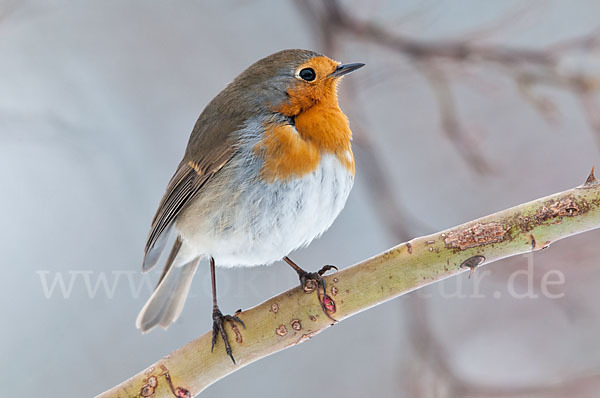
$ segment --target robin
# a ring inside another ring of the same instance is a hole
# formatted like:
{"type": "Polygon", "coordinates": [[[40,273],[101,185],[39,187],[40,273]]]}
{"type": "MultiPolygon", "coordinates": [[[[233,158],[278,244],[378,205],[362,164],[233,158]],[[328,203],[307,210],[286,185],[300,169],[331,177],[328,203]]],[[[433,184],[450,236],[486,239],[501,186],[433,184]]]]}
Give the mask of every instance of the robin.
{"type": "Polygon", "coordinates": [[[227,354],[235,362],[224,327],[224,322],[236,322],[246,327],[238,316],[222,315],[217,303],[215,266],[229,267],[268,264],[283,259],[298,273],[302,286],[316,283],[318,297],[319,286],[325,291],[322,275],[334,266],[325,266],[318,272],[306,272],[286,256],[294,250],[305,246],[329,228],[344,206],[353,184],[355,167],[351,144],[352,135],[347,118],[338,105],[337,87],[341,77],[361,67],[362,63],[342,64],[313,51],[295,49],[280,51],[258,61],[244,71],[209,103],[199,117],[192,132],[183,158],[169,183],[152,222],[145,248],[143,271],[148,271],[157,263],[172,230],[176,230],[177,236],[155,290],[137,317],[136,326],[144,333],[158,325],[167,328],[180,315],[200,259],[208,258],[210,263],[213,304],[213,350],[218,335],[222,336],[227,354]]]}

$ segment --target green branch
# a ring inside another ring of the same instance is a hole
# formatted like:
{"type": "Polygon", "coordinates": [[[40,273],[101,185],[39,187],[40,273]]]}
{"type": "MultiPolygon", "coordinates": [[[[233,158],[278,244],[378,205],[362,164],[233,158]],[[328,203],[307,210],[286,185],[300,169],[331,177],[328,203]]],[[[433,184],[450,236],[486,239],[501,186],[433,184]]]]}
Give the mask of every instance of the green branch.
{"type": "Polygon", "coordinates": [[[600,227],[600,184],[594,177],[593,170],[585,184],[576,188],[514,207],[429,236],[417,238],[392,248],[385,252],[327,277],[327,291],[326,304],[330,314],[323,313],[315,291],[307,293],[298,287],[276,296],[253,308],[238,314],[247,326],[244,330],[230,324],[227,330],[238,365],[233,365],[223,350],[222,341],[218,340],[215,352],[211,354],[211,331],[167,356],[145,370],[99,396],[103,398],[132,397],[179,397],[194,396],[211,384],[246,365],[288,347],[304,342],[331,325],[334,319],[338,321],[403,294],[480,265],[510,256],[546,248],[554,241],[600,227]]]}

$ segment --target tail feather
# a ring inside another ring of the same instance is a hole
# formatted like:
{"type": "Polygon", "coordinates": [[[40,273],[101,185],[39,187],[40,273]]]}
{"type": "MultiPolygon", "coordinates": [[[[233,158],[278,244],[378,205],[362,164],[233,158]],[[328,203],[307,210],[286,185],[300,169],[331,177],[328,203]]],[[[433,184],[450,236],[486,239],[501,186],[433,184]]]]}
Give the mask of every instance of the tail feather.
{"type": "Polygon", "coordinates": [[[140,312],[136,320],[136,327],[144,333],[159,325],[166,328],[176,320],[180,314],[182,310],[191,285],[192,280],[198,266],[199,258],[194,259],[183,265],[174,264],[181,245],[179,239],[174,246],[165,266],[165,270],[154,292],[140,312]]]}

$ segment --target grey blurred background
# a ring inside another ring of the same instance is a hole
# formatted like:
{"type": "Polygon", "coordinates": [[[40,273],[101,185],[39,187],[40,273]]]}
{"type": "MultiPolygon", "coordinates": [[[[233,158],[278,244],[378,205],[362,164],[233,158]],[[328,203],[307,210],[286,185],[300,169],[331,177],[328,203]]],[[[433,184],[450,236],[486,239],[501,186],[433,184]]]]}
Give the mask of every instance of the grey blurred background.
{"type": "MultiPolygon", "coordinates": [[[[343,1],[340,6],[346,14],[340,23],[333,3],[314,1],[123,1],[1,0],[0,5],[0,193],[2,255],[0,353],[4,365],[0,377],[4,397],[25,393],[65,397],[93,396],[109,388],[210,329],[209,267],[201,266],[181,319],[167,331],[157,330],[142,337],[133,323],[159,273],[140,276],[142,249],[154,211],[182,154],[195,119],[210,99],[251,62],[283,48],[307,48],[323,51],[343,62],[365,62],[368,66],[342,82],[341,100],[356,134],[357,180],[345,210],[327,234],[291,257],[311,270],[330,262],[343,268],[415,235],[434,232],[532,199],[579,185],[599,161],[598,80],[600,68],[597,38],[600,10],[598,1],[343,1]],[[478,51],[524,48],[553,55],[540,63],[520,59],[510,64],[473,57],[416,58],[405,49],[380,46],[375,39],[360,35],[356,20],[382,27],[389,35],[451,47],[459,42],[477,45],[478,51]]],[[[562,241],[528,259],[522,256],[488,265],[471,281],[464,274],[366,311],[325,331],[316,338],[244,368],[206,389],[202,397],[304,397],[309,389],[313,396],[378,397],[596,396],[600,388],[599,234],[598,230],[562,241]],[[542,282],[550,270],[565,280],[542,291],[542,282]],[[519,298],[509,292],[531,292],[536,298],[519,298]],[[529,260],[534,266],[527,276],[513,273],[527,269],[529,260]]],[[[221,308],[227,312],[250,307],[297,284],[296,275],[280,262],[270,267],[218,270],[221,308]]]]}

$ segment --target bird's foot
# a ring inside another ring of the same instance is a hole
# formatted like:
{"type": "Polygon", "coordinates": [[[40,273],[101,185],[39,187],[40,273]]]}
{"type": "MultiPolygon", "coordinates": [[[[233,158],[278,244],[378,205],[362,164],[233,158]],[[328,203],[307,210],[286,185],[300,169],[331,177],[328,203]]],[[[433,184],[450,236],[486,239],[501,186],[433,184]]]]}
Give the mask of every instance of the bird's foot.
{"type": "Polygon", "coordinates": [[[324,313],[332,320],[337,321],[331,317],[330,313],[335,312],[335,305],[332,299],[327,294],[327,287],[326,282],[323,276],[326,272],[332,269],[339,270],[335,265],[326,265],[316,272],[307,272],[303,270],[297,270],[301,284],[301,286],[306,293],[310,293],[316,290],[319,301],[324,313]]]}
{"type": "Polygon", "coordinates": [[[237,329],[236,322],[240,324],[245,328],[245,324],[238,316],[234,315],[223,315],[219,309],[214,307],[212,316],[213,320],[212,344],[211,349],[212,353],[217,339],[217,335],[220,334],[225,346],[226,353],[230,357],[234,364],[237,364],[232,354],[232,352],[224,326],[225,322],[230,322],[235,329],[237,329]]]}
{"type": "Polygon", "coordinates": [[[338,270],[337,266],[329,265],[324,265],[319,271],[315,272],[307,272],[303,270],[297,271],[303,290],[307,293],[309,293],[321,287],[324,292],[326,292],[326,282],[322,276],[328,271],[332,269],[338,270]]]}

